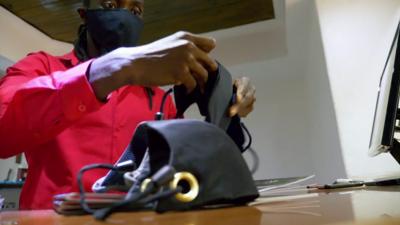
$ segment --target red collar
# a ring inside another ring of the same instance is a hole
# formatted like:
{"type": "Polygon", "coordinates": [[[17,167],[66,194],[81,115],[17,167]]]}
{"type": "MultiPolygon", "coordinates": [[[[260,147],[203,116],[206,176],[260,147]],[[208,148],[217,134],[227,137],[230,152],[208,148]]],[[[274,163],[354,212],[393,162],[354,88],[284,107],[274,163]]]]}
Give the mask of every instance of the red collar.
{"type": "Polygon", "coordinates": [[[70,66],[74,66],[80,63],[79,60],[76,55],[74,50],[73,50],[68,53],[64,55],[56,57],[63,61],[66,61],[72,65],[70,66]]]}

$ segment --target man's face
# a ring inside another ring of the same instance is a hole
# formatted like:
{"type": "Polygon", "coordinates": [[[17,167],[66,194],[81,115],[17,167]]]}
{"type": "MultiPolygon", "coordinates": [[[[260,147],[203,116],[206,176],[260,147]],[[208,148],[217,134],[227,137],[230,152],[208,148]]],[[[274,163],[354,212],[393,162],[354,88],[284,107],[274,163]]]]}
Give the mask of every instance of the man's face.
{"type": "Polygon", "coordinates": [[[106,9],[118,9],[116,8],[126,9],[130,11],[134,14],[142,18],[143,17],[144,7],[144,0],[91,0],[89,8],[92,9],[97,9],[101,8],[106,9]]]}
{"type": "Polygon", "coordinates": [[[86,26],[86,30],[87,40],[87,50],[90,57],[96,57],[123,46],[128,47],[133,47],[137,45],[143,25],[143,20],[144,0],[83,0],[83,5],[84,7],[77,10],[83,22],[86,26]],[[124,9],[122,10],[111,10],[113,9],[124,9]]]}

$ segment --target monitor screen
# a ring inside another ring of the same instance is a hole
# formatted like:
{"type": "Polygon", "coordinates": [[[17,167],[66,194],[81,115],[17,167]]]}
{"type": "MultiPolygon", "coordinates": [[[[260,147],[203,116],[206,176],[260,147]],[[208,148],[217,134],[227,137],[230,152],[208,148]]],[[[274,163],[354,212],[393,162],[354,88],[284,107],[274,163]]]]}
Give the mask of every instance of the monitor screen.
{"type": "Polygon", "coordinates": [[[397,27],[396,33],[391,46],[380,81],[376,103],[373,125],[371,135],[369,147],[369,156],[375,156],[383,152],[394,151],[400,151],[400,149],[393,149],[393,145],[399,143],[394,138],[394,133],[396,125],[396,120],[398,109],[398,104],[400,84],[400,73],[399,69],[400,65],[400,60],[399,27],[397,27]]]}

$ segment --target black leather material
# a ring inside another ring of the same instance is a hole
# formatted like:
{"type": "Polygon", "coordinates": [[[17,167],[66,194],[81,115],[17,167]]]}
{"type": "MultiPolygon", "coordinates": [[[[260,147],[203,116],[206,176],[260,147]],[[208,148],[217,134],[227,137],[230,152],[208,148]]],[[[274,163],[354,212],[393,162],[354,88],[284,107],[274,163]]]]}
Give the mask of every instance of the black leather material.
{"type": "Polygon", "coordinates": [[[147,148],[148,150],[151,175],[167,164],[173,166],[177,172],[187,171],[193,174],[198,180],[200,187],[200,191],[198,197],[191,202],[187,203],[180,202],[173,197],[159,200],[155,210],[159,211],[180,210],[185,210],[217,204],[230,204],[239,205],[248,203],[258,197],[258,192],[255,186],[250,172],[237,146],[225,132],[212,124],[197,120],[176,120],[158,121],[142,123],[137,129],[141,134],[146,134],[144,139],[147,143],[148,148],[136,147],[134,142],[131,146],[129,150],[134,152],[136,156],[136,165],[140,164],[140,160],[144,155],[147,148]]]}
{"type": "Polygon", "coordinates": [[[242,147],[245,141],[243,132],[240,123],[240,119],[237,115],[231,118],[228,114],[228,108],[233,103],[236,92],[236,88],[233,88],[232,77],[230,73],[223,65],[218,63],[218,69],[214,72],[210,72],[205,86],[204,93],[201,93],[200,88],[197,86],[194,91],[188,94],[186,88],[182,85],[178,86],[174,86],[174,94],[177,111],[177,117],[182,118],[184,113],[192,104],[196,103],[202,116],[205,116],[206,121],[216,125],[227,132],[229,136],[233,139],[241,151],[243,151],[242,147]]]}
{"type": "MultiPolygon", "coordinates": [[[[173,120],[160,123],[156,122],[146,123],[138,126],[130,143],[121,157],[117,164],[128,159],[134,160],[136,166],[140,165],[146,150],[149,145],[153,146],[155,140],[161,141],[152,137],[148,145],[147,135],[148,137],[147,127],[152,127],[144,124],[170,124],[168,126],[171,130],[158,128],[162,125],[157,125],[157,129],[165,133],[170,132],[165,140],[171,143],[175,141],[182,143],[187,140],[193,143],[187,148],[198,149],[204,147],[202,142],[209,142],[198,136],[206,136],[211,142],[206,145],[208,149],[213,146],[212,141],[228,140],[230,151],[225,153],[235,155],[233,159],[240,158],[240,164],[244,162],[240,153],[243,151],[242,146],[245,141],[239,117],[237,116],[230,118],[227,114],[228,108],[232,102],[232,98],[234,94],[231,75],[220,63],[218,70],[210,74],[203,94],[198,88],[188,95],[184,86],[174,86],[176,106],[177,106],[178,116],[182,116],[185,110],[193,103],[197,103],[201,114],[206,117],[206,121],[217,126],[213,126],[205,122],[199,123],[199,121],[195,122],[191,120],[173,120]],[[205,127],[210,130],[211,134],[198,134],[197,129],[204,129],[203,132],[207,132],[205,127]],[[189,123],[191,127],[181,128],[189,123]],[[224,134],[220,137],[212,137],[212,135],[219,135],[224,134]],[[179,124],[179,128],[175,127],[174,123],[179,124]],[[208,125],[214,128],[211,129],[208,125]],[[231,143],[234,143],[232,147],[231,143]]],[[[96,192],[107,191],[107,186],[117,185],[126,186],[122,173],[110,171],[105,177],[97,181],[92,190],[96,192]]],[[[167,155],[156,155],[157,158],[170,157],[167,155]]],[[[152,167],[158,163],[153,159],[152,167]]],[[[169,148],[170,144],[163,144],[169,148]]],[[[218,145],[223,143],[216,143],[216,149],[218,145]]],[[[202,167],[208,167],[208,165],[202,165],[202,167]]],[[[172,146],[171,149],[176,149],[172,146]]],[[[222,162],[225,159],[221,158],[222,162]]],[[[211,169],[214,166],[210,165],[211,169]]],[[[234,163],[234,161],[228,163],[234,163]]],[[[160,144],[157,149],[161,146],[160,144]]]]}
{"type": "Polygon", "coordinates": [[[177,109],[177,116],[182,117],[187,108],[194,103],[197,103],[201,115],[206,116],[206,121],[215,124],[225,131],[229,127],[230,119],[227,115],[227,110],[231,102],[233,91],[232,77],[228,71],[223,65],[219,64],[217,71],[209,73],[208,79],[203,93],[202,94],[198,86],[189,94],[187,94],[186,88],[182,85],[174,87],[175,100],[177,109]]]}
{"type": "MultiPolygon", "coordinates": [[[[147,143],[145,130],[141,129],[136,129],[136,130],[132,138],[130,144],[126,148],[124,152],[119,159],[115,164],[116,165],[127,160],[131,160],[135,162],[134,164],[135,170],[139,166],[144,156],[144,153],[147,147],[147,143]]],[[[125,181],[123,177],[123,173],[115,171],[110,170],[105,176],[97,180],[92,186],[92,191],[99,193],[108,191],[109,187],[116,188],[119,184],[119,190],[130,189],[125,183],[125,181]]]]}

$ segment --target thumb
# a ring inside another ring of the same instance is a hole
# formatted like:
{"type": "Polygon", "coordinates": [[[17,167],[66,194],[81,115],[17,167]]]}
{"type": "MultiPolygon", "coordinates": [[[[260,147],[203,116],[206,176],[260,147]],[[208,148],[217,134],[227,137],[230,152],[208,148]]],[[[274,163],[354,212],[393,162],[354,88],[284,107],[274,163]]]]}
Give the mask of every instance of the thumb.
{"type": "Polygon", "coordinates": [[[237,113],[238,115],[239,108],[239,104],[236,104],[234,105],[229,108],[229,112],[228,113],[230,117],[232,117],[236,115],[237,113]]]}

